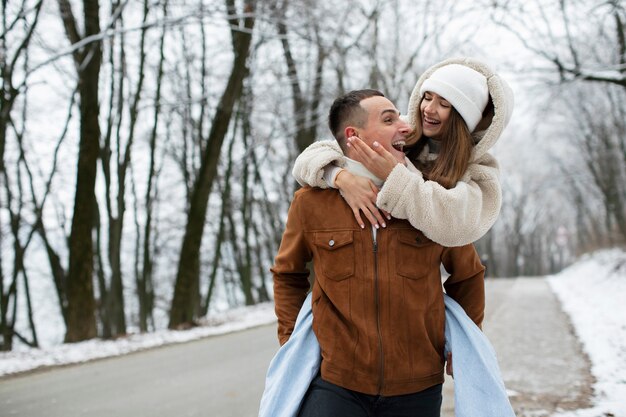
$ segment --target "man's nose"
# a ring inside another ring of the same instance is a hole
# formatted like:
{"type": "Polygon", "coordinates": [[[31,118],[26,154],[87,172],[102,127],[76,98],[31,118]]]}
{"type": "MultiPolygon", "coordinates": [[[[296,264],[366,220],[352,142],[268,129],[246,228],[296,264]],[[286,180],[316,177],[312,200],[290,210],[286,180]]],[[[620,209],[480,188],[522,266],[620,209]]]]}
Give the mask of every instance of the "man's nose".
{"type": "Polygon", "coordinates": [[[404,135],[408,135],[409,134],[411,130],[409,125],[408,124],[408,123],[401,119],[399,121],[400,125],[398,129],[398,131],[404,135]]]}

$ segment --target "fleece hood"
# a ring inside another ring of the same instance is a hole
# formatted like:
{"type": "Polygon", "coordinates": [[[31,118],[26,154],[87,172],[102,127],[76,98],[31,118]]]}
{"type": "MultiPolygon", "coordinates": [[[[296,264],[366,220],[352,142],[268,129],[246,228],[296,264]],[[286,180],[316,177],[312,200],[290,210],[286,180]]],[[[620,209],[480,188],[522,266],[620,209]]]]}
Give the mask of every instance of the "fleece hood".
{"type": "Polygon", "coordinates": [[[419,112],[419,106],[421,98],[420,90],[425,81],[438,69],[444,66],[452,64],[464,65],[480,73],[486,77],[489,95],[489,102],[485,113],[472,134],[476,144],[470,162],[476,161],[486,154],[495,144],[511,118],[514,102],[514,93],[508,84],[486,64],[473,58],[464,57],[447,59],[427,69],[418,80],[411,94],[408,107],[408,122],[414,129],[421,129],[421,118],[419,112]]]}

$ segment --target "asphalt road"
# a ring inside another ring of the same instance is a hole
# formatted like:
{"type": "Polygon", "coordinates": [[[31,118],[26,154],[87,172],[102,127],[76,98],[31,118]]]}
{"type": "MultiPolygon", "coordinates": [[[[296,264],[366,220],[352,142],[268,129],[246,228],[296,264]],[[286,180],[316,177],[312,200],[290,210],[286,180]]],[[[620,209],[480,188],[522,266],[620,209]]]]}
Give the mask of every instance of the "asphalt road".
{"type": "Polygon", "coordinates": [[[164,347],[119,357],[19,376],[0,379],[0,417],[18,416],[23,417],[197,417],[253,417],[257,415],[267,367],[278,346],[274,325],[187,343],[164,347]]]}
{"type": "MultiPolygon", "coordinates": [[[[560,305],[544,278],[518,278],[508,279],[486,280],[486,311],[483,330],[494,346],[506,388],[517,417],[548,417],[559,411],[583,409],[588,407],[591,396],[593,379],[590,372],[590,363],[574,333],[568,317],[561,309],[560,305]]],[[[442,417],[454,417],[453,391],[453,380],[448,377],[444,386],[444,403],[442,407],[442,417]]]]}
{"type": "MultiPolygon", "coordinates": [[[[78,416],[101,417],[195,417],[256,417],[267,365],[278,347],[274,324],[231,334],[178,345],[173,345],[120,357],[0,379],[0,417],[18,416],[29,417],[71,417],[78,416]]],[[[592,381],[589,371],[589,364],[572,332],[569,322],[544,279],[519,278],[508,280],[487,280],[487,308],[484,329],[497,351],[506,386],[512,392],[511,400],[518,416],[548,417],[558,409],[577,409],[587,406],[592,381]]],[[[449,380],[445,383],[442,417],[453,417],[453,382],[449,380]]]]}

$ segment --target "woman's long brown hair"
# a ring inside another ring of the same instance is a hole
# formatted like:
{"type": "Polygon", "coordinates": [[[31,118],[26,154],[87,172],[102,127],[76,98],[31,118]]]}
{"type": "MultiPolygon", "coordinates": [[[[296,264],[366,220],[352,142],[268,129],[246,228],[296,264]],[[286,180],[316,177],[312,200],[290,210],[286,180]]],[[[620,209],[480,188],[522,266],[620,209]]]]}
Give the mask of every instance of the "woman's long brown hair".
{"type": "MultiPolygon", "coordinates": [[[[438,157],[432,161],[419,161],[417,158],[427,143],[424,136],[420,138],[415,147],[407,155],[423,173],[425,178],[437,182],[447,189],[454,187],[468,168],[470,158],[474,143],[467,126],[465,122],[458,112],[452,106],[450,116],[440,137],[441,145],[438,157]]],[[[417,121],[421,124],[421,110],[417,121]]]]}

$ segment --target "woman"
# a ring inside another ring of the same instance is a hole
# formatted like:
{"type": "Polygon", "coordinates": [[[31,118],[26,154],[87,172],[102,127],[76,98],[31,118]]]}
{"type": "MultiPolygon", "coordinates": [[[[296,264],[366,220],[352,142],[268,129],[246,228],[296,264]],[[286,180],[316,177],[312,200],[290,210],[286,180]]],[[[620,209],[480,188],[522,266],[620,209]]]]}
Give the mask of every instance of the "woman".
{"type": "Polygon", "coordinates": [[[345,158],[336,141],[320,141],[310,145],[297,159],[292,173],[300,184],[324,188],[331,186],[339,188],[351,207],[359,224],[364,227],[359,211],[363,212],[374,226],[384,226],[384,220],[378,212],[377,207],[397,218],[406,219],[430,239],[445,246],[459,246],[476,241],[489,230],[497,218],[501,204],[501,191],[499,181],[499,169],[496,161],[488,152],[497,141],[510,118],[513,105],[513,94],[506,82],[484,64],[472,58],[457,58],[444,61],[428,69],[419,79],[411,95],[408,110],[408,120],[414,131],[413,136],[418,142],[407,152],[410,162],[405,166],[396,162],[390,154],[380,147],[374,152],[355,137],[351,142],[362,156],[359,162],[385,182],[379,192],[371,182],[337,169],[345,165],[345,158]],[[446,90],[450,100],[456,102],[458,108],[450,109],[449,123],[441,123],[440,116],[433,114],[433,107],[441,105],[442,94],[427,94],[425,87],[442,92],[446,90]],[[480,77],[484,78],[487,92],[479,86],[471,89],[470,83],[459,83],[454,81],[467,79],[481,82],[480,77]],[[471,94],[475,96],[477,107],[483,106],[479,113],[466,100],[471,94]],[[442,131],[432,130],[439,126],[442,131]],[[413,163],[421,170],[414,169],[413,163]]]}

